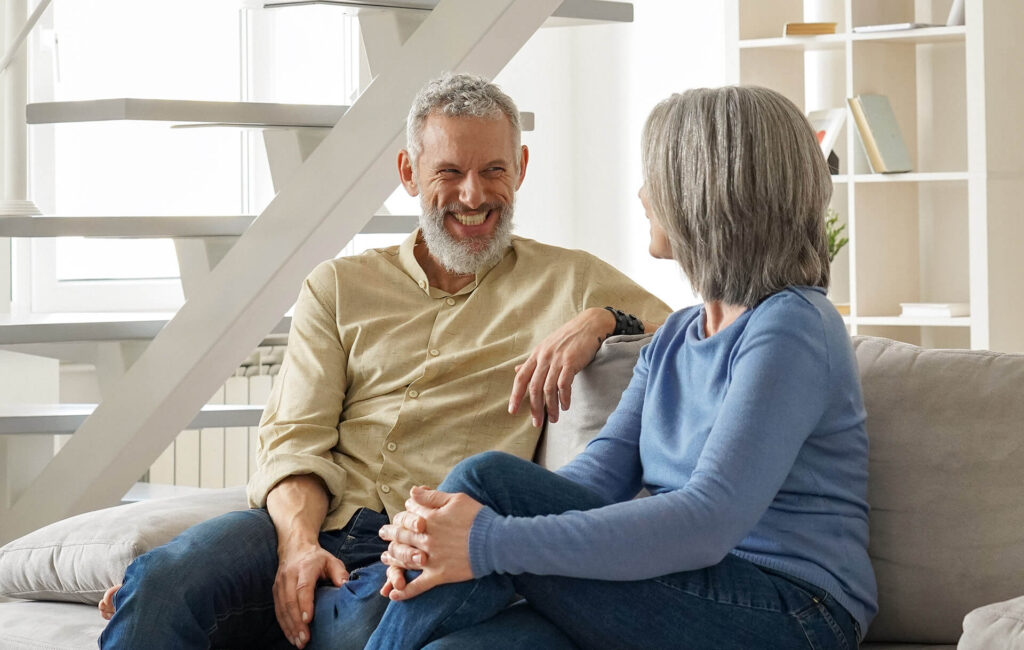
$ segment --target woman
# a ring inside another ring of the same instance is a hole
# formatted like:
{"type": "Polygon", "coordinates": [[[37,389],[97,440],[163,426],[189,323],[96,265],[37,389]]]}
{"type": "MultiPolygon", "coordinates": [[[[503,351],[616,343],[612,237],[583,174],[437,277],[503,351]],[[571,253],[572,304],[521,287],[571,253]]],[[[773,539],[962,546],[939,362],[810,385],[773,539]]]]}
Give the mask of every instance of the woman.
{"type": "Polygon", "coordinates": [[[639,194],[651,223],[651,255],[675,258],[704,303],[673,314],[642,351],[630,385],[600,434],[581,455],[555,474],[507,455],[487,453],[457,465],[438,491],[416,488],[404,512],[381,535],[393,542],[384,560],[392,566],[383,593],[393,598],[370,647],[419,647],[428,642],[468,647],[515,630],[515,616],[502,609],[518,593],[571,643],[584,647],[855,648],[876,611],[876,586],[868,557],[867,446],[862,399],[852,346],[841,318],[825,296],[829,275],[823,216],[831,195],[831,181],[817,142],[803,114],[780,94],[760,87],[690,90],[661,102],[648,118],[643,135],[644,186],[639,194]],[[424,570],[407,584],[401,567],[424,570]],[[653,496],[633,500],[642,486],[653,496]]]}

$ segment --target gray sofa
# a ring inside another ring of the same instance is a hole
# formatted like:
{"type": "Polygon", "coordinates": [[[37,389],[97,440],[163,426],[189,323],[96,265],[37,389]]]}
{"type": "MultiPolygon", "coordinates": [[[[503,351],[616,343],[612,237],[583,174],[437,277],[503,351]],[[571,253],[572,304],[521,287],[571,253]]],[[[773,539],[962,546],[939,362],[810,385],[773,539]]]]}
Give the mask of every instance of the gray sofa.
{"type": "MultiPolygon", "coordinates": [[[[975,351],[925,350],[884,339],[857,336],[855,343],[868,413],[870,455],[871,553],[879,585],[880,611],[865,639],[864,648],[1017,648],[1024,649],[1024,425],[1024,356],[975,351]]],[[[0,603],[0,648],[38,649],[92,648],[104,623],[93,606],[105,587],[116,582],[134,556],[166,541],[187,525],[245,505],[244,492],[238,488],[116,507],[72,518],[35,532],[0,549],[0,594],[28,600],[0,603]]],[[[578,451],[600,427],[630,377],[632,364],[645,338],[619,337],[608,340],[593,364],[577,378],[571,410],[547,430],[536,459],[550,468],[560,465],[578,451]]]]}

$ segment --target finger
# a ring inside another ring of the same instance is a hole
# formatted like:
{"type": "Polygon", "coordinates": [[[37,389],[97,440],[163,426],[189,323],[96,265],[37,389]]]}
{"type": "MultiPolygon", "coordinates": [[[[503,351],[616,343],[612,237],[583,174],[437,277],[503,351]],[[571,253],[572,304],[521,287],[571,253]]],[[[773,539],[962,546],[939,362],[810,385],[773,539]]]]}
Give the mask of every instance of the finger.
{"type": "Polygon", "coordinates": [[[395,525],[391,524],[384,524],[380,529],[378,534],[380,538],[386,541],[393,541],[399,527],[395,525]]]}
{"type": "Polygon", "coordinates": [[[571,368],[567,366],[563,368],[558,380],[558,391],[561,402],[561,409],[566,412],[570,407],[572,385],[576,372],[571,368]]]}
{"type": "Polygon", "coordinates": [[[407,569],[421,569],[424,567],[426,554],[422,551],[416,548],[396,542],[392,542],[389,547],[386,553],[389,557],[390,561],[384,563],[390,566],[397,566],[407,569]]]}
{"type": "Polygon", "coordinates": [[[397,528],[392,544],[396,542],[400,544],[422,550],[427,544],[428,538],[426,534],[413,532],[402,528],[397,528]]]}
{"type": "Polygon", "coordinates": [[[274,589],[274,596],[275,614],[283,633],[290,643],[294,645],[297,637],[296,630],[286,607],[289,589],[285,586],[291,582],[285,575],[279,574],[275,582],[274,589]]]}
{"type": "Polygon", "coordinates": [[[549,422],[557,422],[559,413],[558,380],[560,369],[552,366],[549,370],[544,382],[544,396],[549,422]]]}
{"type": "MultiPolygon", "coordinates": [[[[331,580],[335,587],[340,587],[348,580],[349,574],[343,562],[336,557],[331,556],[326,559],[322,577],[326,578],[331,580]]],[[[314,610],[310,610],[310,620],[311,618],[314,610]]]]}
{"type": "Polygon", "coordinates": [[[530,404],[533,427],[540,428],[543,422],[544,412],[544,406],[543,393],[544,381],[548,373],[548,367],[546,364],[538,367],[534,373],[529,385],[530,404]]]}
{"type": "MultiPolygon", "coordinates": [[[[410,492],[410,500],[415,504],[433,509],[440,508],[447,504],[453,495],[452,493],[431,489],[424,486],[414,486],[410,492]]],[[[405,502],[408,506],[409,501],[405,502]]]]}
{"type": "Polygon", "coordinates": [[[399,513],[394,517],[393,522],[396,526],[399,526],[411,531],[421,533],[426,532],[426,521],[420,516],[412,512],[404,511],[399,513]]]}
{"type": "Polygon", "coordinates": [[[388,579],[394,589],[402,590],[406,587],[405,571],[396,567],[388,569],[388,579]]]}
{"type": "Polygon", "coordinates": [[[289,607],[289,611],[295,621],[295,628],[297,632],[298,641],[295,645],[301,648],[309,638],[307,624],[310,620],[313,609],[314,592],[316,583],[316,578],[300,574],[300,579],[295,588],[296,599],[289,607]]]}
{"type": "Polygon", "coordinates": [[[515,415],[521,406],[524,399],[537,362],[532,354],[531,357],[517,368],[509,403],[509,413],[515,415]]]}
{"type": "Polygon", "coordinates": [[[422,594],[440,584],[440,580],[437,576],[424,573],[419,576],[407,584],[404,589],[395,589],[389,594],[389,598],[394,601],[408,600],[422,594]]]}

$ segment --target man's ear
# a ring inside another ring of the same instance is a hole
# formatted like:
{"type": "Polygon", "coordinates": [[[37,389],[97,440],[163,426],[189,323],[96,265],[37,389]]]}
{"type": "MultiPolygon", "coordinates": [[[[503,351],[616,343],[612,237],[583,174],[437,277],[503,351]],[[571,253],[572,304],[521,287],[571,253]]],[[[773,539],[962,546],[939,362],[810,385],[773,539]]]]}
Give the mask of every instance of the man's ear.
{"type": "Polygon", "coordinates": [[[520,188],[524,180],[529,158],[529,151],[527,145],[522,145],[519,169],[519,175],[516,187],[516,191],[520,188]]]}
{"type": "Polygon", "coordinates": [[[415,178],[411,156],[407,150],[403,149],[398,154],[397,162],[400,179],[402,185],[410,196],[418,196],[419,190],[415,178]]]}

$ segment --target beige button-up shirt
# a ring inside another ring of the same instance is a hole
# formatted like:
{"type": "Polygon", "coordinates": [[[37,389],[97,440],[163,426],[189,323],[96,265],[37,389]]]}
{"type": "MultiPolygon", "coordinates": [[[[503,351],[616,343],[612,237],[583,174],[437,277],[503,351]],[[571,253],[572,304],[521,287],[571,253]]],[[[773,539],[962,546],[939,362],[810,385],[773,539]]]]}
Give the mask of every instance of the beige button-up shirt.
{"type": "Polygon", "coordinates": [[[503,258],[455,295],[431,287],[413,253],[418,231],[400,245],[321,263],[305,280],[294,310],[285,361],[261,421],[257,450],[258,468],[248,485],[250,506],[265,507],[267,493],[281,480],[291,475],[314,474],[323,479],[331,498],[323,530],[341,529],[361,506],[393,515],[401,511],[413,484],[437,485],[459,460],[486,450],[498,450],[531,459],[540,433],[531,426],[528,407],[513,417],[506,411],[516,367],[542,339],[585,308],[612,305],[655,323],[663,322],[670,309],[611,266],[589,254],[516,238],[503,258]]]}

